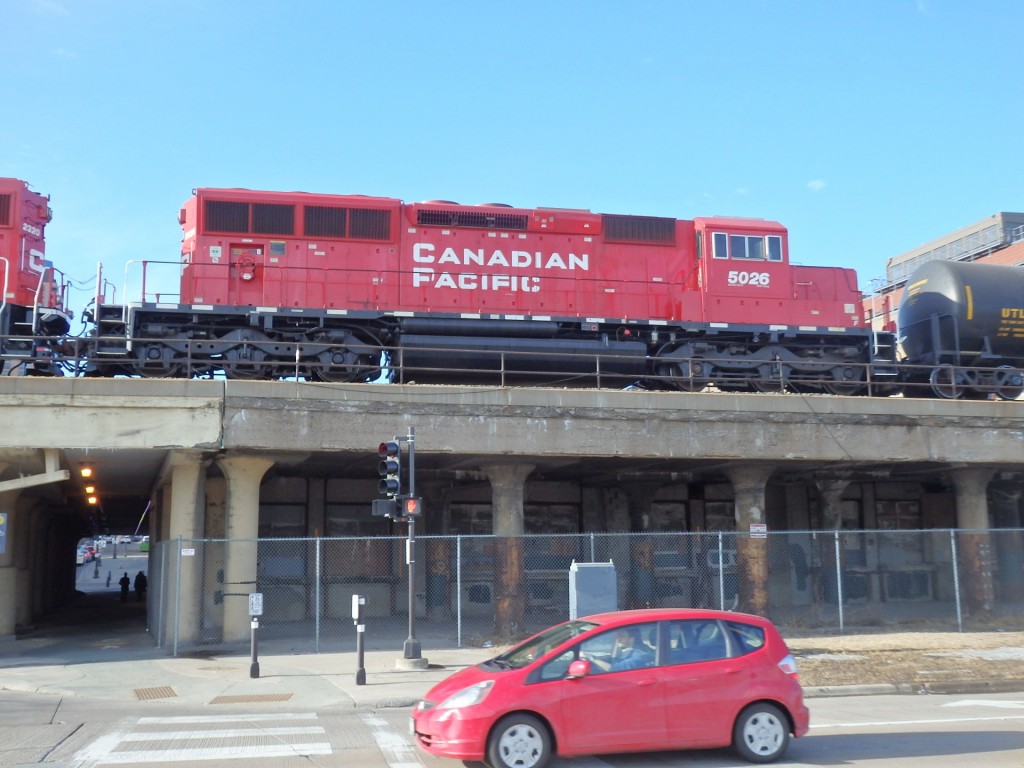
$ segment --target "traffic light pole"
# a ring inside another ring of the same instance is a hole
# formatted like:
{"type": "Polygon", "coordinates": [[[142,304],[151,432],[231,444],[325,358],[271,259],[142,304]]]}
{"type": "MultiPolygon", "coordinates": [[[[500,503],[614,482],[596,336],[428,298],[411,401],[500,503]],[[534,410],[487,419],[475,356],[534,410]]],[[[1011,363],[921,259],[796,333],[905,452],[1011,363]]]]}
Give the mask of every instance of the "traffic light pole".
{"type": "MultiPolygon", "coordinates": [[[[408,625],[409,635],[404,644],[403,655],[405,659],[421,659],[421,646],[415,635],[415,516],[410,515],[406,517],[408,524],[407,555],[408,581],[408,625]]],[[[407,437],[408,447],[408,492],[410,497],[415,497],[415,428],[410,426],[407,437]]]]}

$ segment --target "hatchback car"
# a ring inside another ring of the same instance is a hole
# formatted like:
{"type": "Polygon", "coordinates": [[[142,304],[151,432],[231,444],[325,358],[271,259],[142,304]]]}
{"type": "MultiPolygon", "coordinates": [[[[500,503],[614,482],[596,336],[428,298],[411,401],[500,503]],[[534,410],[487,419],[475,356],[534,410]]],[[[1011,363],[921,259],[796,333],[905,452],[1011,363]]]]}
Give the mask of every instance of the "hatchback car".
{"type": "Polygon", "coordinates": [[[710,610],[646,609],[593,615],[553,626],[492,659],[455,673],[432,688],[413,710],[411,727],[418,746],[430,754],[470,761],[485,761],[493,768],[542,768],[551,757],[732,746],[744,759],[763,764],[783,756],[790,738],[803,736],[810,726],[794,659],[772,622],[753,615],[710,610]]]}

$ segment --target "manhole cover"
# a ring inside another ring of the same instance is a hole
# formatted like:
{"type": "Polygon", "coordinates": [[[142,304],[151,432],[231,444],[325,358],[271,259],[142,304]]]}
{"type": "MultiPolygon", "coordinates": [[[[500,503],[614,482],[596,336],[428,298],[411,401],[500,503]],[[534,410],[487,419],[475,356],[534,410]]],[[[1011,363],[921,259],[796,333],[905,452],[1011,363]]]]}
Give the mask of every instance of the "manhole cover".
{"type": "Polygon", "coordinates": [[[259,694],[218,696],[209,703],[214,704],[232,704],[247,703],[280,702],[289,700],[293,694],[289,693],[283,693],[281,694],[259,694]]]}
{"type": "Polygon", "coordinates": [[[168,686],[161,686],[157,687],[133,689],[138,700],[146,700],[162,698],[176,697],[176,693],[172,687],[168,686]]]}

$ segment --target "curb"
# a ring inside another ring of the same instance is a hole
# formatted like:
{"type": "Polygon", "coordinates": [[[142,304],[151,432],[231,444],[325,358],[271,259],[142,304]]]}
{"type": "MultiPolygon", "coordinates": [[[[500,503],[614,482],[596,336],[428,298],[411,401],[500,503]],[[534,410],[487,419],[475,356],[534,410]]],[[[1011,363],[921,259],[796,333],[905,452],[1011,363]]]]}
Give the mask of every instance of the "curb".
{"type": "Polygon", "coordinates": [[[1009,680],[1007,681],[952,681],[927,683],[877,684],[863,684],[832,686],[812,686],[803,688],[804,698],[817,698],[870,695],[923,695],[927,694],[940,695],[956,695],[990,693],[1010,693],[1024,691],[1024,680],[1009,680]]]}

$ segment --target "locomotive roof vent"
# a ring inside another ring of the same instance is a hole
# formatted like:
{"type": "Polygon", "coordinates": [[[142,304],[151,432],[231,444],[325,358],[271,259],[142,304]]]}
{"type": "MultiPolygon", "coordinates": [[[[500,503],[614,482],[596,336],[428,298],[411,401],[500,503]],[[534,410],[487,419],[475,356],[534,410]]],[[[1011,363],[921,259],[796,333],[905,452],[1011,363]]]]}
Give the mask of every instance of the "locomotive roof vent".
{"type": "Polygon", "coordinates": [[[423,226],[443,226],[491,229],[498,229],[518,231],[526,231],[528,224],[528,216],[524,214],[514,214],[498,213],[470,210],[446,210],[422,208],[417,210],[417,224],[423,226]]]}
{"type": "Polygon", "coordinates": [[[670,218],[635,216],[604,214],[602,218],[606,242],[626,242],[671,245],[675,245],[676,220],[670,218]]]}

